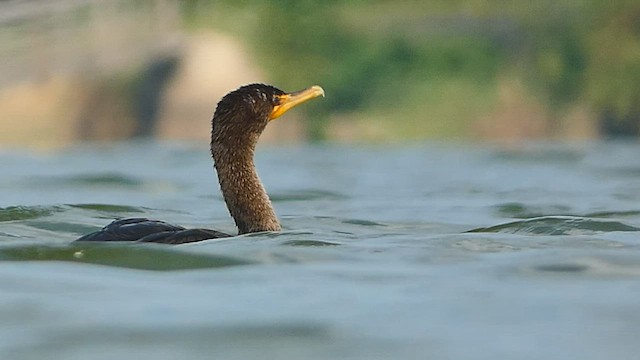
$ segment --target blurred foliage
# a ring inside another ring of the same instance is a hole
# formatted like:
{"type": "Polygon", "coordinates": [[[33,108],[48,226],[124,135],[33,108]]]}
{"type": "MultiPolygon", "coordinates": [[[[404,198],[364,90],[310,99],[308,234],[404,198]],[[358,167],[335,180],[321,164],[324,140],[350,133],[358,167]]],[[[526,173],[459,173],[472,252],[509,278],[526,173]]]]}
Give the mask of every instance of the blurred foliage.
{"type": "MultiPolygon", "coordinates": [[[[585,104],[611,121],[640,121],[640,3],[636,0],[605,2],[594,0],[491,1],[469,0],[465,1],[409,0],[401,2],[356,0],[348,1],[276,0],[267,3],[255,0],[229,1],[182,0],[182,11],[187,23],[194,28],[210,27],[240,36],[250,44],[257,62],[268,71],[273,82],[286,89],[295,89],[318,83],[324,87],[328,96],[324,101],[311,103],[306,109],[320,115],[358,113],[372,118],[392,118],[393,131],[401,131],[405,137],[449,134],[448,129],[465,129],[474,118],[490,112],[496,101],[496,83],[499,75],[508,74],[522,79],[553,114],[559,114],[575,104],[585,104]],[[436,122],[435,126],[416,126],[426,117],[436,122]],[[438,130],[438,121],[445,125],[438,130]]],[[[313,137],[322,138],[324,129],[319,122],[311,127],[313,137]]]]}

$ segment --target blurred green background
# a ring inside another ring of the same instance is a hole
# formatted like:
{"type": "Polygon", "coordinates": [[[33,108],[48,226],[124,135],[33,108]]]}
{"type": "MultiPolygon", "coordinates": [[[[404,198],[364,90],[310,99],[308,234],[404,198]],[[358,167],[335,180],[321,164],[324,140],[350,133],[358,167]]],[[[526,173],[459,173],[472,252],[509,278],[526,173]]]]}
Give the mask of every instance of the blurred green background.
{"type": "Polygon", "coordinates": [[[267,82],[289,91],[317,84],[324,86],[327,98],[306,104],[275,123],[265,141],[291,142],[296,141],[397,142],[436,138],[510,141],[525,139],[590,139],[608,137],[637,137],[640,133],[640,2],[632,0],[609,2],[591,0],[527,1],[444,1],[440,0],[402,1],[210,1],[206,0],[64,1],[56,2],[11,0],[0,3],[0,107],[0,143],[7,145],[55,146],[75,141],[120,139],[138,137],[207,140],[209,121],[217,100],[226,92],[248,82],[267,82]]]}

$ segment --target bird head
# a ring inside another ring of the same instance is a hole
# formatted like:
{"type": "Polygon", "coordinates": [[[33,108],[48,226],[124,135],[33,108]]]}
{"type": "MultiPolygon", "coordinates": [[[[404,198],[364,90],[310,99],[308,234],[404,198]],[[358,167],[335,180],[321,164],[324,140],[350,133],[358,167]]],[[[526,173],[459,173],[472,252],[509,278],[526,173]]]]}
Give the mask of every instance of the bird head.
{"type": "Polygon", "coordinates": [[[269,122],[279,117],[292,108],[300,104],[319,96],[324,96],[324,91],[321,87],[316,85],[296,92],[287,93],[273,86],[264,84],[249,84],[241,87],[225,95],[218,104],[213,119],[213,136],[219,136],[224,135],[225,138],[234,137],[239,139],[248,136],[257,138],[269,122]]]}

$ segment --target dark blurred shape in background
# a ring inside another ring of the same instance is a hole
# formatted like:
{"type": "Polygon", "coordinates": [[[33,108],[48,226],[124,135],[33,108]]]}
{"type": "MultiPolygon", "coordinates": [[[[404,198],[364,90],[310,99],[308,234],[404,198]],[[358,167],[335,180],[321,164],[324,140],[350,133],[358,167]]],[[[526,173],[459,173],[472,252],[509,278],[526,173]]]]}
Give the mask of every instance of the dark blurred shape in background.
{"type": "Polygon", "coordinates": [[[640,133],[640,2],[633,0],[606,2],[593,0],[529,1],[366,1],[297,1],[113,0],[7,0],[0,4],[0,144],[12,146],[56,146],[82,140],[109,140],[143,137],[207,140],[210,117],[220,95],[248,82],[270,82],[288,91],[321,83],[328,97],[294,113],[271,127],[266,140],[291,141],[321,140],[350,141],[413,141],[428,138],[473,138],[509,141],[528,138],[587,139],[603,137],[637,137],[640,133]]]}

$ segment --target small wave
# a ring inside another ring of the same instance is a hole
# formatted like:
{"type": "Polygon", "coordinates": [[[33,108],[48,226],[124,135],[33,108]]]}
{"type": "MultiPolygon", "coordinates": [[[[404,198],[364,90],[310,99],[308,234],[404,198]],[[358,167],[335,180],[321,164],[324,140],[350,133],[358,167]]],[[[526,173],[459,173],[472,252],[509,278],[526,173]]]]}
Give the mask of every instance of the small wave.
{"type": "Polygon", "coordinates": [[[50,177],[32,178],[27,181],[30,186],[101,186],[99,187],[108,186],[131,187],[135,188],[143,186],[144,182],[141,180],[128,175],[112,172],[106,172],[102,173],[80,174],[55,177],[50,177]]]}
{"type": "Polygon", "coordinates": [[[79,224],[71,222],[63,221],[51,221],[29,220],[23,224],[31,228],[36,229],[48,231],[55,233],[62,234],[66,233],[70,234],[79,235],[88,233],[97,230],[96,227],[87,225],[79,224]]]}
{"type": "Polygon", "coordinates": [[[537,264],[531,264],[522,268],[527,272],[531,272],[539,274],[556,275],[584,276],[591,277],[597,276],[612,277],[630,277],[637,278],[640,274],[640,267],[638,264],[638,257],[634,254],[616,254],[608,253],[606,254],[596,254],[566,258],[546,259],[537,264]]]}
{"type": "Polygon", "coordinates": [[[583,159],[585,155],[583,151],[570,149],[546,147],[528,147],[516,149],[496,151],[493,155],[496,159],[503,161],[529,162],[550,163],[575,163],[583,159]]]}
{"type": "Polygon", "coordinates": [[[52,215],[53,213],[64,211],[63,207],[57,206],[11,206],[4,208],[0,208],[0,222],[5,222],[10,221],[35,219],[52,215]]]}
{"type": "Polygon", "coordinates": [[[514,202],[505,203],[494,206],[497,215],[503,217],[508,217],[520,219],[529,219],[534,218],[556,216],[573,217],[596,218],[630,217],[639,216],[640,214],[640,210],[608,211],[601,211],[582,214],[570,214],[571,208],[567,206],[561,205],[535,206],[530,206],[522,203],[514,202]]]}
{"type": "Polygon", "coordinates": [[[379,228],[389,226],[388,224],[362,219],[327,216],[297,216],[285,215],[281,217],[287,229],[313,229],[314,233],[325,231],[332,234],[348,234],[361,233],[362,231],[375,232],[379,232],[379,228]]]}
{"type": "Polygon", "coordinates": [[[567,263],[553,263],[551,264],[547,264],[535,266],[534,269],[538,271],[544,272],[565,273],[576,273],[585,272],[589,270],[589,266],[583,264],[567,263]]]}
{"type": "Polygon", "coordinates": [[[144,183],[141,180],[125,175],[117,173],[101,173],[97,174],[78,175],[69,177],[65,179],[65,182],[70,183],[82,184],[91,185],[116,185],[121,186],[136,187],[141,185],[144,183]]]}
{"type": "Polygon", "coordinates": [[[69,207],[82,209],[85,210],[92,210],[105,212],[118,213],[142,213],[146,212],[146,209],[139,207],[129,206],[125,205],[103,204],[68,204],[69,207]]]}
{"type": "Polygon", "coordinates": [[[174,250],[173,248],[164,249],[150,244],[82,244],[84,245],[61,246],[46,246],[40,245],[0,248],[0,261],[60,261],[86,263],[110,266],[146,270],[165,271],[208,268],[217,268],[253,264],[253,262],[234,257],[210,254],[197,254],[174,250]]]}
{"type": "Polygon", "coordinates": [[[250,233],[241,235],[238,237],[248,239],[252,238],[269,239],[278,239],[296,237],[296,239],[288,240],[281,242],[282,245],[289,246],[312,247],[327,246],[337,246],[341,245],[341,243],[310,239],[305,239],[305,237],[316,236],[313,232],[305,231],[285,231],[281,232],[268,232],[250,233]]]}
{"type": "Polygon", "coordinates": [[[554,205],[543,207],[535,207],[515,202],[510,202],[497,205],[494,207],[498,216],[525,219],[549,216],[556,216],[562,214],[566,215],[570,208],[562,205],[554,205]]]}
{"type": "Polygon", "coordinates": [[[325,241],[315,240],[291,240],[283,243],[283,245],[293,246],[310,247],[335,246],[339,246],[340,244],[338,243],[325,241]]]}
{"type": "Polygon", "coordinates": [[[341,223],[347,224],[365,226],[385,226],[384,224],[372,221],[360,219],[346,219],[341,221],[343,222],[341,223]]]}
{"type": "Polygon", "coordinates": [[[312,218],[316,220],[323,221],[328,220],[338,222],[344,224],[354,225],[369,226],[386,226],[385,224],[363,219],[343,218],[328,216],[313,216],[312,218]]]}
{"type": "Polygon", "coordinates": [[[305,201],[325,199],[338,200],[347,198],[346,196],[338,193],[322,190],[302,190],[300,191],[291,191],[284,193],[280,193],[270,194],[270,199],[274,202],[297,201],[305,201]]]}
{"type": "Polygon", "coordinates": [[[628,217],[639,216],[640,214],[640,210],[630,210],[626,211],[607,211],[595,212],[584,215],[587,217],[603,218],[620,217],[628,217]]]}
{"type": "Polygon", "coordinates": [[[606,168],[602,173],[610,175],[619,175],[627,177],[636,178],[640,175],[640,167],[630,166],[626,167],[606,168]]]}
{"type": "Polygon", "coordinates": [[[569,235],[590,234],[600,232],[635,231],[640,231],[640,228],[635,227],[616,221],[609,221],[595,220],[582,217],[576,217],[546,216],[502,224],[489,227],[477,228],[466,232],[475,233],[485,233],[494,232],[520,234],[545,235],[569,235]]]}

